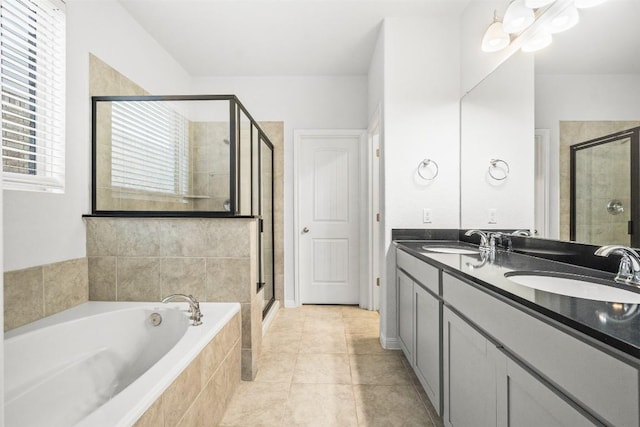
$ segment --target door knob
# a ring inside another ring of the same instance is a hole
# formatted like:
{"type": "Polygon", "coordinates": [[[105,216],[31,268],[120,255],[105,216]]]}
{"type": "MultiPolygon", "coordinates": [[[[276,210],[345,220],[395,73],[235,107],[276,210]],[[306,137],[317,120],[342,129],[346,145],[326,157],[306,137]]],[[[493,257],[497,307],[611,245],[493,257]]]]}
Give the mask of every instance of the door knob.
{"type": "Polygon", "coordinates": [[[310,231],[308,227],[304,227],[302,231],[303,234],[305,234],[309,232],[310,231]]]}

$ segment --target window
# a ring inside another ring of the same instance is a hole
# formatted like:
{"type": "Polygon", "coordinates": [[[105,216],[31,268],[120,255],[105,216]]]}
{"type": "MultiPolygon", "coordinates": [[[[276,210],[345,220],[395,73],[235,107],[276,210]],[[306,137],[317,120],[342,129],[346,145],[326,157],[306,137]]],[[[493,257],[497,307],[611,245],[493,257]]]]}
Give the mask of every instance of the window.
{"type": "Polygon", "coordinates": [[[0,0],[0,59],[2,130],[2,161],[4,188],[11,189],[46,191],[64,191],[65,66],[65,21],[64,4],[55,0],[0,0]]]}
{"type": "Polygon", "coordinates": [[[165,102],[146,101],[142,102],[130,101],[112,102],[112,161],[111,182],[112,186],[130,190],[181,196],[187,194],[189,181],[189,123],[187,119],[167,106],[165,102]]]}

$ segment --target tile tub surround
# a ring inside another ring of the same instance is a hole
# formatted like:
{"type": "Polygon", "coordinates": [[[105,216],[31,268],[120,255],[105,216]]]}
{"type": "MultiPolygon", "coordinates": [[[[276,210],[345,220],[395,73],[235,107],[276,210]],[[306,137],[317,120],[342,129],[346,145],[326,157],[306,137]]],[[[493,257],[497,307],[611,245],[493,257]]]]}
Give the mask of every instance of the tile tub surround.
{"type": "Polygon", "coordinates": [[[256,292],[257,275],[256,266],[256,220],[241,218],[110,218],[91,217],[85,218],[87,226],[87,245],[89,288],[89,301],[158,301],[169,294],[178,293],[192,294],[203,302],[240,302],[242,307],[242,379],[251,380],[256,375],[260,350],[262,323],[260,293],[256,292]]]}
{"type": "Polygon", "coordinates": [[[4,272],[4,330],[7,331],[86,302],[89,298],[88,283],[88,263],[86,257],[18,270],[4,272]]]}
{"type": "Polygon", "coordinates": [[[280,426],[300,425],[319,426],[442,426],[442,421],[436,414],[408,363],[400,351],[383,349],[379,343],[379,317],[377,312],[363,310],[352,306],[321,306],[305,305],[298,308],[281,308],[265,336],[261,358],[261,369],[253,382],[242,381],[219,425],[224,427],[257,425],[280,426]]]}
{"type": "Polygon", "coordinates": [[[240,382],[240,367],[241,323],[240,314],[236,314],[233,318],[211,341],[196,358],[180,375],[134,425],[134,427],[189,427],[212,426],[218,425],[240,382]]]}

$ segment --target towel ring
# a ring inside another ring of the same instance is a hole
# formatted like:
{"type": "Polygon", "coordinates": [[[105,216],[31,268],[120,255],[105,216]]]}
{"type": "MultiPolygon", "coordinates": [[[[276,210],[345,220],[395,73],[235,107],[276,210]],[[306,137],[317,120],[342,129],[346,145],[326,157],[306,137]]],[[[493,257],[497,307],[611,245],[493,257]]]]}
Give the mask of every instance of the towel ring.
{"type": "Polygon", "coordinates": [[[510,172],[509,164],[505,161],[501,159],[491,159],[490,161],[490,165],[488,169],[488,172],[491,177],[492,178],[499,181],[504,180],[507,178],[510,172]],[[504,174],[504,176],[500,177],[499,176],[495,176],[492,171],[495,169],[502,169],[504,174]],[[505,168],[499,168],[498,164],[503,164],[505,168]]]}
{"type": "Polygon", "coordinates": [[[433,180],[438,176],[439,170],[438,164],[433,160],[429,159],[424,159],[419,165],[417,171],[420,177],[425,180],[429,181],[433,180]],[[431,177],[426,177],[428,176],[423,175],[423,170],[427,168],[430,164],[433,164],[435,168],[435,171],[431,177]]]}

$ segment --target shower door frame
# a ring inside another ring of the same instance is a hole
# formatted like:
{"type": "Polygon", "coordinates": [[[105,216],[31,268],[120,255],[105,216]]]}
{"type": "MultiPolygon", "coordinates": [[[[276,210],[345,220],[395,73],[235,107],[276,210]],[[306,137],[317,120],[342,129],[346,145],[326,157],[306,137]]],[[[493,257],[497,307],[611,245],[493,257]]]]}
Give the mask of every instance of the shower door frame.
{"type": "Polygon", "coordinates": [[[600,137],[576,144],[570,146],[570,240],[575,242],[576,236],[576,157],[578,151],[613,142],[625,138],[629,138],[630,142],[630,219],[628,223],[628,234],[630,235],[631,247],[640,247],[640,233],[636,232],[640,222],[640,126],[623,131],[600,137]]]}

